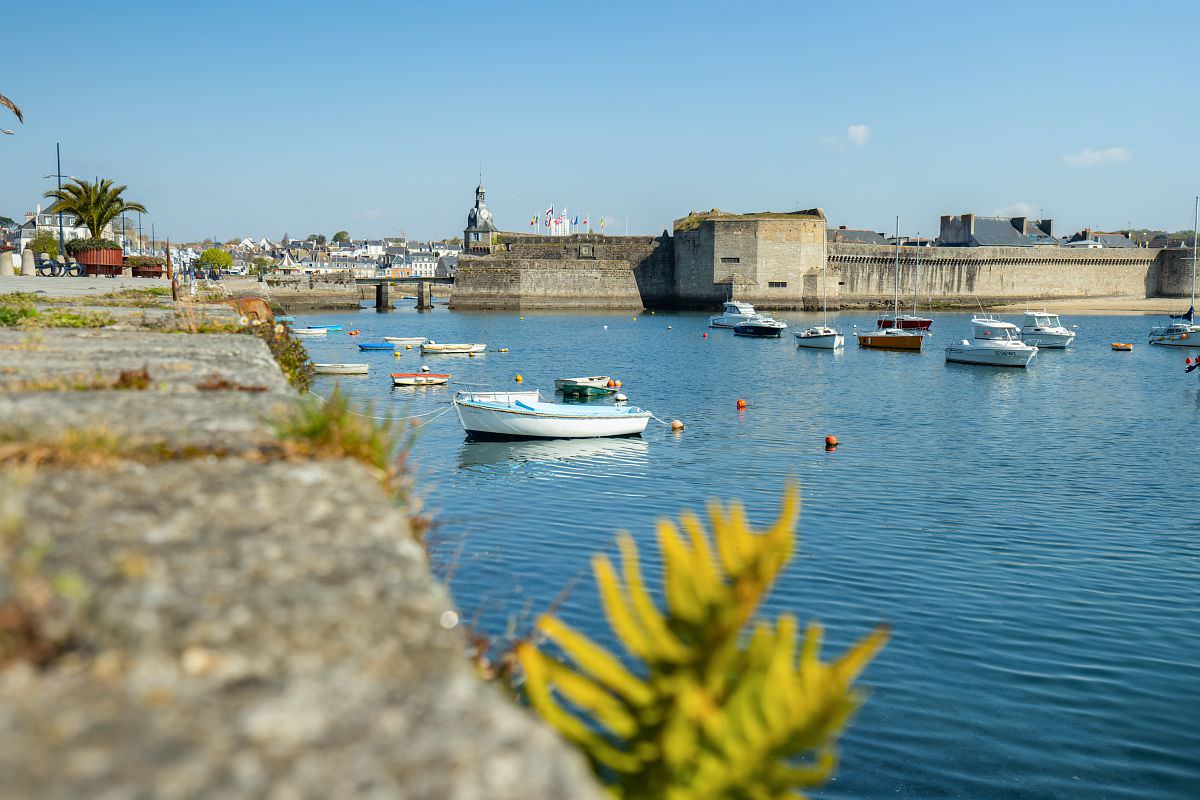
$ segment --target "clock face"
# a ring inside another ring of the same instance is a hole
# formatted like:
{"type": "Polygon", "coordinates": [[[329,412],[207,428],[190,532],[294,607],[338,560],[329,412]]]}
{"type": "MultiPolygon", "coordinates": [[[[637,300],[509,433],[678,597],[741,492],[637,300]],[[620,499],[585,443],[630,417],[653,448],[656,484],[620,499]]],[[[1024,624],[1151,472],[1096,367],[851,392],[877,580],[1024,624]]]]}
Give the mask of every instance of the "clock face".
{"type": "Polygon", "coordinates": [[[481,208],[478,214],[478,218],[482,221],[490,220],[491,214],[490,210],[486,208],[481,208]]]}

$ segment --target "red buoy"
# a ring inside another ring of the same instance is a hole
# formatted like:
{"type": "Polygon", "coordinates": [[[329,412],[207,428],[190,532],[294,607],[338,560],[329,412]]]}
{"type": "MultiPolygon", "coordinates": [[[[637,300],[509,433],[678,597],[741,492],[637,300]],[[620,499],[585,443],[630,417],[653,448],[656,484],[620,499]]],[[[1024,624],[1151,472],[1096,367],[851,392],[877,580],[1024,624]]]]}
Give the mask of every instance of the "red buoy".
{"type": "Polygon", "coordinates": [[[738,399],[736,403],[736,407],[740,410],[744,410],[747,406],[746,400],[742,399],[738,399]]]}
{"type": "Polygon", "coordinates": [[[832,449],[838,447],[838,440],[836,436],[832,435],[825,436],[825,444],[828,449],[832,449]]]}
{"type": "Polygon", "coordinates": [[[706,332],[705,331],[702,335],[703,338],[708,338],[708,333],[706,332]]]}

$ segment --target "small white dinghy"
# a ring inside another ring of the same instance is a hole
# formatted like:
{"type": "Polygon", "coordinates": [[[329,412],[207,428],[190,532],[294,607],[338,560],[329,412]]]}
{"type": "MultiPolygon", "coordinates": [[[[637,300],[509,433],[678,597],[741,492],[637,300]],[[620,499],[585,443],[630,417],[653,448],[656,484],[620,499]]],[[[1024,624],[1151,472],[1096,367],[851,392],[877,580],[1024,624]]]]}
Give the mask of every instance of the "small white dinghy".
{"type": "Polygon", "coordinates": [[[314,363],[313,365],[315,374],[342,375],[360,375],[369,373],[369,365],[361,363],[314,363]]]}
{"type": "Polygon", "coordinates": [[[328,329],[323,327],[302,327],[300,328],[293,328],[291,333],[297,336],[307,336],[311,337],[320,336],[326,336],[328,332],[328,329]]]}
{"type": "Polygon", "coordinates": [[[640,435],[645,429],[651,416],[650,412],[631,406],[567,404],[510,398],[490,400],[479,399],[480,393],[460,392],[455,395],[454,406],[468,437],[477,438],[553,439],[560,438],[589,438],[640,435]]]}
{"type": "Polygon", "coordinates": [[[610,376],[588,376],[590,377],[562,378],[554,380],[555,389],[561,391],[564,385],[570,384],[601,388],[607,387],[611,379],[610,376]]]}
{"type": "Polygon", "coordinates": [[[426,343],[427,339],[424,337],[391,337],[385,336],[381,338],[383,341],[402,346],[407,345],[421,345],[426,343]]]}
{"type": "Polygon", "coordinates": [[[420,345],[422,354],[459,354],[480,353],[486,351],[488,345],[481,343],[460,343],[440,344],[433,341],[428,341],[420,345]]]}
{"type": "Polygon", "coordinates": [[[451,374],[445,374],[426,372],[418,373],[392,373],[393,386],[418,386],[441,385],[447,384],[451,377],[451,374]]]}
{"type": "Polygon", "coordinates": [[[836,349],[844,346],[844,336],[834,329],[826,326],[815,326],[794,334],[797,347],[824,349],[836,349]]]}

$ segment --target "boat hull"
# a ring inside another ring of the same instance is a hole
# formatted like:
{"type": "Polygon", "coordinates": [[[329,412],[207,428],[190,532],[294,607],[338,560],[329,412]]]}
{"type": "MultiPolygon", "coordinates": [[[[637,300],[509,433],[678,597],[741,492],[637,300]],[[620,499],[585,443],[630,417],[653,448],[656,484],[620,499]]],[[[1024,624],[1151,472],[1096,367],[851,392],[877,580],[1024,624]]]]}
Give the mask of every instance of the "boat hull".
{"type": "Polygon", "coordinates": [[[953,345],[946,348],[946,362],[951,363],[956,363],[987,366],[1012,367],[1025,368],[1037,353],[1037,348],[1022,349],[1012,348],[993,348],[959,345],[953,345]]]}
{"type": "Polygon", "coordinates": [[[921,351],[925,338],[922,334],[902,335],[888,335],[878,332],[857,334],[859,348],[913,351],[921,351]]]}
{"type": "Polygon", "coordinates": [[[442,385],[447,384],[451,376],[448,374],[426,373],[395,373],[391,375],[394,386],[412,387],[417,386],[442,385]]]}
{"type": "Polygon", "coordinates": [[[333,363],[317,363],[313,364],[314,374],[335,375],[357,375],[368,374],[369,370],[369,365],[365,364],[333,363]]]}
{"type": "Polygon", "coordinates": [[[478,405],[468,401],[455,400],[455,407],[464,430],[471,438],[508,438],[527,439],[590,438],[639,435],[644,432],[650,418],[650,413],[631,409],[626,413],[609,416],[558,414],[551,415],[522,409],[514,404],[504,407],[478,405]]]}
{"type": "Polygon", "coordinates": [[[420,345],[426,343],[427,339],[424,337],[388,337],[382,337],[383,341],[396,345],[420,345]]]}
{"type": "Polygon", "coordinates": [[[321,328],[296,328],[291,331],[294,336],[309,337],[326,336],[328,332],[327,329],[321,328]]]}
{"type": "Polygon", "coordinates": [[[733,330],[735,335],[748,337],[767,338],[777,338],[781,337],[784,328],[776,325],[769,325],[752,322],[747,322],[736,325],[733,330]]]}
{"type": "MultiPolygon", "coordinates": [[[[906,317],[902,316],[898,327],[903,330],[929,330],[932,324],[933,320],[928,318],[906,317]]],[[[877,327],[881,329],[887,329],[896,327],[895,322],[891,317],[880,317],[877,321],[877,327]]]]}
{"type": "Polygon", "coordinates": [[[819,334],[811,334],[795,333],[796,346],[817,349],[836,349],[844,346],[844,337],[841,333],[819,334]]]}
{"type": "Polygon", "coordinates": [[[485,352],[487,348],[487,344],[430,344],[426,343],[421,345],[421,352],[424,354],[459,354],[480,353],[485,352]]]}
{"type": "Polygon", "coordinates": [[[1163,346],[1188,347],[1200,347],[1200,332],[1186,332],[1184,333],[1175,334],[1151,335],[1149,338],[1149,344],[1163,346]]]}
{"type": "Polygon", "coordinates": [[[386,350],[394,350],[395,346],[393,343],[364,343],[358,344],[359,351],[386,350]]]}
{"type": "Polygon", "coordinates": [[[559,388],[563,395],[567,397],[597,397],[608,396],[614,394],[618,391],[616,388],[609,388],[605,386],[597,386],[585,384],[565,384],[559,388]]]}
{"type": "Polygon", "coordinates": [[[1075,333],[1062,333],[1028,332],[1022,331],[1021,340],[1028,345],[1035,346],[1041,349],[1064,349],[1070,346],[1075,338],[1075,333]]]}
{"type": "Polygon", "coordinates": [[[607,387],[611,379],[610,376],[591,376],[589,377],[570,378],[556,379],[554,382],[556,390],[562,390],[564,386],[569,384],[578,385],[600,387],[607,387]]]}

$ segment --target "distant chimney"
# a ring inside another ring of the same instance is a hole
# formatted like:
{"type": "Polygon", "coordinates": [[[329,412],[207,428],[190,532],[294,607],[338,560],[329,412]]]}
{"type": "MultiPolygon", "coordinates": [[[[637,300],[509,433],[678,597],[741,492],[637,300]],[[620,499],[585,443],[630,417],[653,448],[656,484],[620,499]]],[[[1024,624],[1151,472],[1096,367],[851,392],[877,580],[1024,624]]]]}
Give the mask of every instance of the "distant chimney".
{"type": "Polygon", "coordinates": [[[837,227],[840,230],[847,230],[847,226],[843,225],[841,225],[837,227]]]}
{"type": "Polygon", "coordinates": [[[964,213],[962,216],[962,222],[969,236],[974,236],[974,229],[975,215],[972,213],[964,213]]]}
{"type": "Polygon", "coordinates": [[[1042,219],[1037,221],[1036,226],[1047,236],[1052,236],[1052,229],[1053,221],[1050,219],[1042,219]]]}

